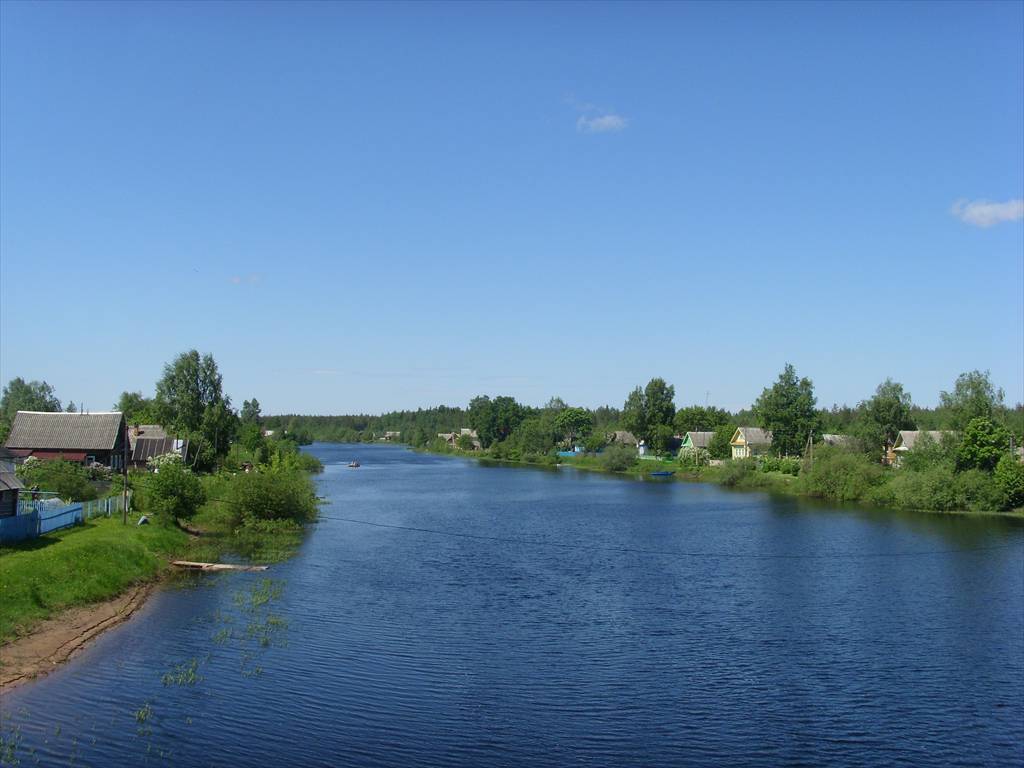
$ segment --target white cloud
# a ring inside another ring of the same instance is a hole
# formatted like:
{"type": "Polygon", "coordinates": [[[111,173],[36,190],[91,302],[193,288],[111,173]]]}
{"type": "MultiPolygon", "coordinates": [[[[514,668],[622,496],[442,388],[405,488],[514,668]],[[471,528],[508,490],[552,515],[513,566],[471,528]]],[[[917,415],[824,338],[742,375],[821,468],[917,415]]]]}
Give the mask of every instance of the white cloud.
{"type": "Polygon", "coordinates": [[[951,213],[963,222],[980,227],[987,228],[999,223],[1024,219],[1024,199],[1015,199],[1000,203],[983,200],[969,201],[965,199],[960,199],[951,206],[951,213]]]}
{"type": "Polygon", "coordinates": [[[578,119],[576,124],[577,130],[582,133],[600,133],[619,132],[626,128],[628,122],[626,118],[616,114],[606,114],[590,117],[582,114],[578,119]]]}

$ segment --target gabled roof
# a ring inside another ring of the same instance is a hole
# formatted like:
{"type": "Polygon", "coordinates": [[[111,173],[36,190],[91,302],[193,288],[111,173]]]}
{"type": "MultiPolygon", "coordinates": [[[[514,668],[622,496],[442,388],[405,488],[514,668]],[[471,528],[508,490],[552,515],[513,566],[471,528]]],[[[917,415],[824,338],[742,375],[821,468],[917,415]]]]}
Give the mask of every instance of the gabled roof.
{"type": "Polygon", "coordinates": [[[695,448],[708,448],[716,432],[698,431],[688,431],[684,437],[690,441],[690,445],[695,448]]]}
{"type": "Polygon", "coordinates": [[[164,438],[168,437],[166,430],[161,425],[149,424],[134,424],[129,426],[128,432],[130,449],[134,449],[137,438],[164,438]]]}
{"type": "Polygon", "coordinates": [[[18,411],[5,445],[9,449],[34,449],[68,451],[93,451],[114,450],[123,431],[123,413],[113,412],[83,414],[75,413],[18,411]]]}
{"type": "Polygon", "coordinates": [[[17,490],[21,490],[25,487],[13,472],[0,471],[0,491],[17,490]]]}
{"type": "Polygon", "coordinates": [[[635,447],[639,445],[639,441],[637,439],[631,432],[624,430],[615,430],[608,438],[609,442],[627,444],[635,447]]]}
{"type": "Polygon", "coordinates": [[[140,437],[136,439],[132,449],[131,462],[135,464],[146,464],[148,460],[154,457],[172,453],[179,455],[184,459],[187,455],[188,441],[170,437],[140,437]]]}
{"type": "Polygon", "coordinates": [[[916,430],[901,430],[898,434],[892,450],[911,450],[923,435],[927,435],[936,443],[941,442],[945,434],[952,434],[947,430],[934,430],[930,431],[916,430]]]}
{"type": "Polygon", "coordinates": [[[738,427],[729,444],[735,443],[740,437],[746,445],[770,445],[772,441],[772,435],[771,431],[753,427],[738,427]]]}

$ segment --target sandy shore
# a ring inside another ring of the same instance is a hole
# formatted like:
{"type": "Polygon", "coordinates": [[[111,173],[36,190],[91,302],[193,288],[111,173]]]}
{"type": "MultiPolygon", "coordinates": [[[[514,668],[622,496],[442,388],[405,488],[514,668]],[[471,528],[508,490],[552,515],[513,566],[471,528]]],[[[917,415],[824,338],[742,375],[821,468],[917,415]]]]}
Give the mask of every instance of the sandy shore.
{"type": "Polygon", "coordinates": [[[135,587],[113,599],[99,603],[73,608],[36,626],[31,633],[0,648],[0,693],[50,672],[106,630],[128,619],[142,606],[156,584],[148,583],[135,587]]]}

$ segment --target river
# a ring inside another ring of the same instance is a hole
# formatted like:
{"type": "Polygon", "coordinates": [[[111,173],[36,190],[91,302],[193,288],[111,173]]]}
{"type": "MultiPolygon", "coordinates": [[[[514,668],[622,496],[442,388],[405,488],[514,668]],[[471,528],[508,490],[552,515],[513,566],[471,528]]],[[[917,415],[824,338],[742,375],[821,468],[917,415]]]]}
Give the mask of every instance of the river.
{"type": "Polygon", "coordinates": [[[62,669],[2,697],[5,748],[25,765],[338,766],[539,766],[1024,765],[1024,527],[1009,520],[843,509],[684,482],[646,482],[577,471],[485,466],[469,460],[422,455],[388,445],[317,445],[310,448],[327,466],[317,482],[327,502],[297,556],[261,574],[223,574],[160,590],[133,620],[106,634],[62,669]]]}

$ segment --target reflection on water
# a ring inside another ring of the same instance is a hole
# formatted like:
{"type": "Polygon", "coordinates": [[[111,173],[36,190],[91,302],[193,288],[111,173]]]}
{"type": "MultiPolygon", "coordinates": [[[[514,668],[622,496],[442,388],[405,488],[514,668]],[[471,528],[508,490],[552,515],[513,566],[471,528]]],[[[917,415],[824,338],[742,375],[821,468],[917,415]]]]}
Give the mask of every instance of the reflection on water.
{"type": "Polygon", "coordinates": [[[4,755],[26,765],[605,765],[878,765],[1021,764],[1024,728],[1024,530],[1012,521],[844,508],[679,482],[640,482],[570,470],[548,471],[418,455],[393,446],[313,446],[328,468],[317,480],[328,503],[297,556],[263,574],[224,573],[161,591],[135,620],[106,635],[69,665],[38,683],[3,695],[4,755]]]}

